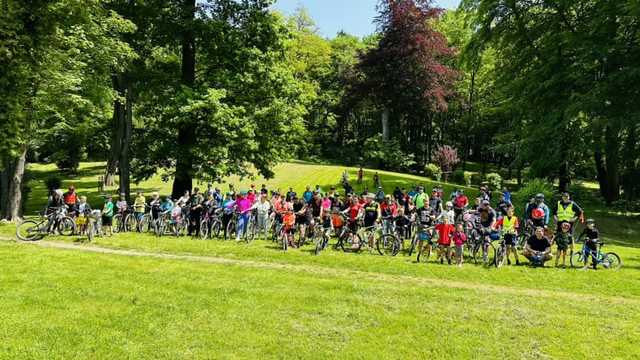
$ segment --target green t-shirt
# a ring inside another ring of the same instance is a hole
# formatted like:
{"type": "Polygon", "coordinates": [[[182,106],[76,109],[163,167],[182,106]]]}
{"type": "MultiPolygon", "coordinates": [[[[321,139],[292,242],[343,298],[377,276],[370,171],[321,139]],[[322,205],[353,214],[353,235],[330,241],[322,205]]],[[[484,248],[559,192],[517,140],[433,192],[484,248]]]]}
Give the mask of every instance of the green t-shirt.
{"type": "Polygon", "coordinates": [[[109,201],[104,204],[103,210],[102,212],[104,216],[108,217],[112,217],[114,212],[114,206],[113,202],[109,201]]]}
{"type": "Polygon", "coordinates": [[[413,200],[415,206],[419,209],[424,208],[425,206],[426,201],[428,201],[428,195],[425,193],[419,193],[417,194],[416,194],[413,200]]]}

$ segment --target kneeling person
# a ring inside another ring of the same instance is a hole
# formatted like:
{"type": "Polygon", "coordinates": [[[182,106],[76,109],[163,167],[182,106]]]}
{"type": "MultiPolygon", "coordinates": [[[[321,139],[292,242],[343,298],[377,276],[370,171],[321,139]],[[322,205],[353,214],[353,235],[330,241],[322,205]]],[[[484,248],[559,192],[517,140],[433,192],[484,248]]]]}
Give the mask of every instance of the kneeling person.
{"type": "Polygon", "coordinates": [[[528,239],[523,251],[523,255],[532,263],[544,266],[544,263],[552,258],[551,249],[551,244],[548,238],[544,234],[544,228],[540,227],[536,227],[535,234],[528,239]]]}

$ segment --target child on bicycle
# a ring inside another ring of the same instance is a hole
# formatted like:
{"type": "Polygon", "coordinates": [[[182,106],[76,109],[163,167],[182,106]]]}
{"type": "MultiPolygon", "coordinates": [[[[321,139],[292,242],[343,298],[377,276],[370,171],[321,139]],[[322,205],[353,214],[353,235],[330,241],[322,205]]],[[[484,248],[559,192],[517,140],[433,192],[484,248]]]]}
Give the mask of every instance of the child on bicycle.
{"type": "Polygon", "coordinates": [[[78,216],[76,219],[76,223],[78,226],[80,235],[84,234],[86,229],[86,225],[88,222],[88,217],[91,211],[91,208],[87,202],[87,196],[80,196],[78,206],[78,216]]]}
{"type": "Polygon", "coordinates": [[[462,223],[458,223],[456,226],[456,230],[453,234],[452,238],[455,248],[456,264],[458,267],[462,267],[463,261],[463,257],[464,245],[467,239],[466,235],[464,231],[464,227],[462,223]]]}
{"type": "Polygon", "coordinates": [[[562,255],[562,267],[566,267],[566,255],[568,247],[573,244],[573,239],[570,232],[571,230],[571,224],[567,222],[563,222],[561,226],[561,231],[554,236],[552,242],[556,244],[557,248],[556,258],[555,262],[555,266],[558,267],[559,259],[562,255]]]}
{"type": "Polygon", "coordinates": [[[449,265],[451,264],[451,246],[452,234],[455,230],[454,226],[448,222],[448,218],[444,217],[442,223],[436,225],[435,229],[438,233],[439,237],[438,242],[438,259],[442,265],[444,261],[445,256],[449,265]]]}
{"type": "Polygon", "coordinates": [[[516,247],[516,243],[519,227],[519,221],[518,217],[514,215],[515,209],[511,205],[506,211],[506,215],[502,217],[497,220],[493,227],[495,229],[501,229],[502,233],[502,237],[506,248],[506,254],[507,262],[510,266],[511,263],[509,257],[510,254],[513,253],[516,261],[516,265],[520,265],[518,254],[516,247]]]}
{"type": "Polygon", "coordinates": [[[592,266],[594,270],[597,268],[597,256],[599,248],[599,231],[596,227],[594,219],[587,219],[586,223],[587,227],[583,231],[579,237],[579,239],[584,239],[585,243],[586,250],[589,251],[589,254],[584,254],[584,269],[588,269],[588,259],[591,258],[592,262],[592,266]]]}
{"type": "Polygon", "coordinates": [[[423,208],[418,209],[416,214],[417,218],[416,220],[418,224],[417,234],[416,234],[418,245],[418,253],[424,246],[428,249],[427,253],[431,253],[433,245],[432,236],[433,238],[432,228],[434,219],[431,215],[430,209],[426,207],[421,207],[423,208]]]}

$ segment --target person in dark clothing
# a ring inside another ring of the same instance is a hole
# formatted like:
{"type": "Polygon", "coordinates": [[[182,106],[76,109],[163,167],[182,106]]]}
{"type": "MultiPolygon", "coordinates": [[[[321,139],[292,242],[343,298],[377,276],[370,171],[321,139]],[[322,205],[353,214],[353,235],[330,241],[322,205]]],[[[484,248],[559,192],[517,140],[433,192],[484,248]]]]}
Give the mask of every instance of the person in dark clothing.
{"type": "Polygon", "coordinates": [[[544,234],[544,228],[540,227],[536,227],[535,234],[528,239],[523,250],[523,255],[528,258],[532,262],[542,261],[541,265],[544,266],[544,263],[552,258],[551,249],[551,243],[548,238],[544,234]]]}

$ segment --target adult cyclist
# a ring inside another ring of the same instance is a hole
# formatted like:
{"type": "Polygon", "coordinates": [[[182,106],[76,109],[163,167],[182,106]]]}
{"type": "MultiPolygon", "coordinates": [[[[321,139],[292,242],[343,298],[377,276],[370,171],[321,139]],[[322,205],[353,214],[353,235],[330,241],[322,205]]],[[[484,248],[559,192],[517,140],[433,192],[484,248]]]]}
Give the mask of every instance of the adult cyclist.
{"type": "Polygon", "coordinates": [[[534,228],[541,227],[547,229],[549,221],[550,215],[550,211],[548,207],[544,201],[545,199],[544,194],[540,193],[534,197],[534,202],[529,204],[525,216],[526,220],[532,224],[534,228]]]}
{"type": "Polygon", "coordinates": [[[569,223],[571,227],[570,228],[570,233],[573,234],[574,230],[574,225],[577,220],[582,214],[582,210],[575,202],[571,200],[569,192],[562,192],[562,199],[558,201],[553,213],[557,226],[556,232],[562,232],[562,223],[569,223]]]}

